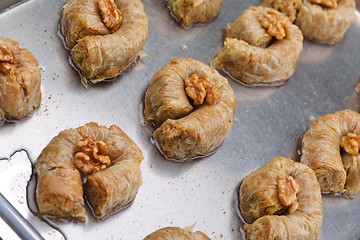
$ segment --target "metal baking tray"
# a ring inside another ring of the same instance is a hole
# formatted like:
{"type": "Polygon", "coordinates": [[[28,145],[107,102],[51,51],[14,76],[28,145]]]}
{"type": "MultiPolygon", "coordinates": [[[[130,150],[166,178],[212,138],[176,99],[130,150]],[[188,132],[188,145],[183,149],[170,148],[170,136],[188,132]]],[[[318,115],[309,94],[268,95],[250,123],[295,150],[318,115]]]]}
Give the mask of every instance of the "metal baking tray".
{"type": "MultiPolygon", "coordinates": [[[[66,0],[29,0],[0,13],[0,36],[12,38],[31,51],[38,60],[42,69],[42,100],[40,108],[25,120],[7,123],[0,127],[0,156],[3,168],[0,175],[2,193],[45,239],[103,239],[118,239],[127,240],[142,239],[148,234],[161,227],[170,226],[186,227],[195,224],[194,229],[204,231],[211,239],[244,239],[240,232],[241,224],[235,209],[236,197],[240,181],[249,173],[277,156],[283,156],[298,160],[298,142],[313,119],[327,113],[347,108],[360,111],[360,97],[355,88],[360,79],[360,16],[358,10],[354,22],[341,43],[334,45],[324,45],[305,40],[303,51],[298,62],[296,71],[287,84],[281,87],[263,88],[248,88],[228,79],[236,94],[237,106],[235,123],[228,137],[214,154],[204,159],[181,163],[166,160],[152,143],[148,131],[142,123],[142,112],[144,96],[149,80],[158,69],[175,57],[192,57],[208,64],[223,46],[223,31],[227,23],[235,20],[244,9],[251,5],[258,5],[260,1],[225,0],[220,15],[209,24],[185,30],[171,17],[165,0],[143,0],[149,19],[149,38],[144,48],[148,56],[140,59],[137,65],[113,81],[91,86],[87,89],[82,86],[79,75],[69,64],[69,51],[64,48],[62,41],[58,35],[60,13],[66,0]],[[29,211],[29,206],[33,205],[34,193],[30,188],[26,197],[26,182],[31,176],[31,167],[27,158],[33,163],[47,143],[63,129],[79,126],[91,121],[106,125],[117,124],[135,141],[142,150],[145,158],[142,164],[143,184],[134,202],[130,207],[99,222],[89,214],[86,223],[53,222],[54,230],[29,211]]],[[[360,193],[351,199],[327,196],[323,197],[324,218],[319,239],[360,239],[360,193]]],[[[0,220],[0,236],[4,239],[16,239],[16,234],[0,220]]]]}

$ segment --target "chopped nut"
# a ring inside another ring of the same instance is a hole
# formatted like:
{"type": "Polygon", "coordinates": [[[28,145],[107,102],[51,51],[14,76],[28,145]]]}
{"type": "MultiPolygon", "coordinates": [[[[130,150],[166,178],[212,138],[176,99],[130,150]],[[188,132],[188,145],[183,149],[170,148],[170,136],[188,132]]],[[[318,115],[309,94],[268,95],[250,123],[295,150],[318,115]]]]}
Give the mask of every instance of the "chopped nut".
{"type": "Polygon", "coordinates": [[[192,74],[191,76],[185,79],[185,90],[188,96],[192,99],[193,99],[195,105],[199,105],[203,103],[205,98],[206,103],[212,105],[217,103],[220,95],[220,91],[214,86],[212,81],[207,77],[200,79],[199,78],[197,74],[192,74]]]}
{"type": "Polygon", "coordinates": [[[83,138],[81,139],[76,142],[76,146],[79,148],[83,147],[87,145],[88,145],[88,138],[83,138]]]}
{"type": "Polygon", "coordinates": [[[269,10],[268,11],[268,12],[263,14],[258,17],[258,19],[261,25],[266,29],[268,34],[274,37],[278,40],[280,40],[286,37],[287,33],[287,26],[289,22],[287,18],[279,12],[273,9],[269,10]]]}
{"type": "Polygon", "coordinates": [[[278,187],[279,199],[282,205],[283,205],[288,208],[288,212],[291,213],[295,212],[298,206],[297,197],[296,195],[299,191],[299,185],[297,181],[293,178],[290,176],[286,176],[284,177],[280,177],[278,180],[278,187]]]}
{"type": "Polygon", "coordinates": [[[345,136],[342,136],[340,141],[340,145],[345,151],[346,152],[352,155],[356,155],[359,153],[360,145],[360,136],[353,133],[349,133],[345,136]]]}
{"type": "Polygon", "coordinates": [[[16,63],[14,55],[10,50],[10,49],[4,46],[0,46],[0,72],[6,75],[11,73],[16,67],[16,63]]]}
{"type": "Polygon", "coordinates": [[[326,7],[332,8],[336,8],[337,6],[337,0],[310,0],[311,3],[313,3],[325,6],[326,7]]]}
{"type": "Polygon", "coordinates": [[[270,7],[282,13],[288,17],[291,23],[292,23],[296,20],[297,14],[297,13],[302,5],[302,0],[264,0],[263,3],[266,2],[265,6],[270,7]]]}
{"type": "Polygon", "coordinates": [[[99,0],[98,6],[101,14],[102,20],[112,33],[117,31],[119,28],[122,22],[122,14],[120,10],[119,10],[114,2],[114,0],[99,0]]]}
{"type": "Polygon", "coordinates": [[[75,154],[74,161],[74,165],[81,171],[87,173],[94,173],[104,169],[110,165],[110,160],[109,156],[105,155],[107,148],[107,144],[102,141],[98,141],[92,137],[86,136],[81,139],[76,143],[78,148],[77,152],[75,154]]]}

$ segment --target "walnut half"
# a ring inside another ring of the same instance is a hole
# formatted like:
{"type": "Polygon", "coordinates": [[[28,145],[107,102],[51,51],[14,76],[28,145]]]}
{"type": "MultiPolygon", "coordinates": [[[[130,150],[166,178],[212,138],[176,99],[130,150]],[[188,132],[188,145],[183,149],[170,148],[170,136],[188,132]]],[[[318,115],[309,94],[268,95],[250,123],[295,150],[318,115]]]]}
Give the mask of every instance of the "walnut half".
{"type": "Polygon", "coordinates": [[[208,104],[212,105],[217,103],[220,95],[220,91],[215,87],[213,83],[208,77],[200,78],[199,78],[197,74],[192,74],[192,75],[184,80],[185,86],[185,90],[187,94],[193,101],[195,105],[201,105],[204,101],[208,104]]]}
{"type": "Polygon", "coordinates": [[[302,4],[302,0],[263,0],[263,1],[262,5],[273,8],[274,9],[282,13],[288,17],[291,23],[292,23],[296,20],[297,14],[303,3],[302,4]]]}
{"type": "Polygon", "coordinates": [[[116,5],[114,1],[115,0],[99,0],[98,5],[102,19],[102,20],[105,24],[107,28],[109,28],[112,33],[117,31],[119,28],[122,22],[122,14],[121,12],[116,5]]]}
{"type": "Polygon", "coordinates": [[[342,136],[340,141],[340,145],[345,151],[346,152],[352,155],[357,155],[359,151],[360,147],[360,136],[353,133],[348,133],[346,136],[342,136]]]}
{"type": "Polygon", "coordinates": [[[320,5],[331,8],[336,8],[337,6],[337,0],[310,0],[311,3],[319,4],[320,5]]]}
{"type": "Polygon", "coordinates": [[[296,195],[299,191],[299,184],[295,179],[290,176],[286,176],[284,177],[280,177],[278,180],[278,185],[279,199],[282,205],[288,208],[288,212],[291,213],[295,212],[298,207],[297,197],[296,195]]]}
{"type": "Polygon", "coordinates": [[[6,75],[10,74],[16,67],[16,63],[14,55],[10,50],[9,48],[4,46],[0,46],[0,72],[6,75]]]}
{"type": "Polygon", "coordinates": [[[74,164],[76,168],[85,173],[94,173],[104,169],[110,165],[110,160],[109,156],[105,155],[107,148],[108,147],[106,143],[102,141],[97,141],[94,137],[85,136],[76,143],[78,148],[74,158],[74,164]]]}
{"type": "Polygon", "coordinates": [[[271,9],[266,12],[268,13],[261,14],[258,18],[259,21],[263,28],[264,27],[267,31],[267,32],[270,36],[274,37],[278,40],[280,40],[286,37],[287,33],[288,23],[289,23],[287,18],[279,12],[277,10],[271,9]]]}

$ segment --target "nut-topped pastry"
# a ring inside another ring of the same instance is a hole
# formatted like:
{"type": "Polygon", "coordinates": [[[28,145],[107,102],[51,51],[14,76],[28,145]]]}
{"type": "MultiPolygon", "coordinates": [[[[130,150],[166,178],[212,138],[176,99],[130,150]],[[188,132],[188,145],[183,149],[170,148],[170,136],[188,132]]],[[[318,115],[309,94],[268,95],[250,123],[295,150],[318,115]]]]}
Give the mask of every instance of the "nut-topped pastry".
{"type": "Polygon", "coordinates": [[[313,121],[309,128],[305,133],[302,140],[302,151],[301,161],[311,167],[315,172],[323,192],[342,193],[350,195],[358,193],[360,189],[360,156],[359,152],[360,146],[360,114],[351,110],[344,110],[333,113],[326,114],[313,121]]]}
{"type": "Polygon", "coordinates": [[[0,37],[0,122],[7,120],[17,120],[22,119],[31,113],[35,109],[39,107],[41,99],[41,76],[38,62],[29,50],[19,47],[19,43],[10,39],[0,37]]]}
{"type": "Polygon", "coordinates": [[[298,0],[264,0],[261,5],[274,8],[288,16],[292,22],[300,28],[304,36],[310,39],[321,42],[329,43],[331,44],[336,43],[342,40],[346,32],[351,25],[355,18],[356,5],[354,0],[308,0],[304,1],[298,0]]]}
{"type": "Polygon", "coordinates": [[[145,98],[145,107],[144,114],[146,122],[155,124],[156,129],[152,135],[161,151],[167,158],[182,161],[190,158],[206,156],[213,152],[223,141],[232,127],[234,120],[236,102],[234,93],[226,78],[222,77],[216,70],[196,60],[189,58],[174,59],[164,66],[154,75],[149,84],[145,98]]]}
{"type": "Polygon", "coordinates": [[[271,8],[258,6],[246,9],[235,22],[229,23],[225,32],[226,39],[223,48],[212,62],[213,66],[218,69],[223,69],[234,78],[247,85],[255,86],[268,85],[280,85],[285,84],[290,77],[295,71],[297,61],[303,48],[303,37],[301,32],[298,27],[291,23],[287,17],[281,13],[271,8]]]}
{"type": "Polygon", "coordinates": [[[71,58],[75,66],[81,73],[83,84],[87,84],[88,80],[94,83],[117,76],[136,62],[144,46],[148,36],[148,20],[142,2],[138,0],[68,0],[63,9],[61,21],[61,31],[65,39],[67,48],[71,49],[71,58]]]}
{"type": "Polygon", "coordinates": [[[143,159],[142,152],[132,140],[117,126],[113,125],[108,128],[92,122],[78,128],[65,130],[51,140],[41,153],[36,162],[37,183],[36,194],[36,200],[40,214],[52,216],[58,218],[67,218],[85,222],[84,194],[97,219],[101,219],[126,207],[133,201],[142,182],[140,164],[143,159]],[[83,176],[86,176],[86,181],[83,187],[83,176]]]}
{"type": "Polygon", "coordinates": [[[221,8],[223,0],[168,0],[169,7],[176,18],[181,25],[185,28],[190,28],[193,24],[200,23],[206,23],[210,21],[219,15],[221,8]]]}
{"type": "Polygon", "coordinates": [[[204,232],[198,231],[194,232],[179,228],[180,227],[167,227],[159,229],[145,237],[144,240],[164,240],[162,239],[171,240],[210,240],[210,238],[206,236],[204,232]]]}
{"type": "Polygon", "coordinates": [[[317,239],[322,222],[322,201],[320,187],[315,175],[314,171],[304,164],[296,162],[283,157],[278,157],[273,159],[268,163],[246,176],[241,184],[239,192],[239,206],[243,217],[246,222],[243,228],[249,240],[266,239],[317,239]]]}

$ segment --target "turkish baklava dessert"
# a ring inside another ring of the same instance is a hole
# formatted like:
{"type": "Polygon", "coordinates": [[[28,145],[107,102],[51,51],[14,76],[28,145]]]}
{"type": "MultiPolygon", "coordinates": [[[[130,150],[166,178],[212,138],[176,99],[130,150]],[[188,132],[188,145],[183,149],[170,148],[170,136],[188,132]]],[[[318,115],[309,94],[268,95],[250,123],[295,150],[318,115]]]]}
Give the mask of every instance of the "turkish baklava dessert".
{"type": "Polygon", "coordinates": [[[93,122],[77,128],[63,130],[43,149],[36,162],[35,166],[37,175],[36,198],[39,214],[51,216],[57,218],[73,219],[82,222],[86,220],[84,195],[92,210],[94,216],[100,220],[128,206],[134,199],[142,183],[140,164],[143,159],[142,152],[132,140],[117,126],[113,125],[108,128],[93,122]]]}
{"type": "Polygon", "coordinates": [[[263,0],[262,5],[265,6],[274,8],[283,13],[290,18],[290,20],[300,28],[304,36],[312,40],[325,43],[332,44],[339,42],[343,39],[346,32],[348,30],[355,18],[356,6],[354,0],[308,0],[304,1],[300,0],[263,0]]]}
{"type": "Polygon", "coordinates": [[[189,28],[193,26],[193,24],[204,24],[212,20],[218,16],[221,10],[223,0],[169,0],[168,3],[171,12],[180,24],[185,28],[189,28]]]}
{"type": "Polygon", "coordinates": [[[144,115],[145,121],[154,125],[156,129],[153,134],[154,139],[161,152],[168,158],[173,160],[182,161],[196,157],[207,156],[220,146],[229,132],[233,124],[236,104],[235,95],[231,87],[226,78],[222,77],[216,70],[205,64],[191,58],[178,58],[172,60],[158,71],[152,78],[146,91],[144,115]]]}
{"type": "Polygon", "coordinates": [[[360,157],[359,153],[360,145],[360,113],[347,109],[340,111],[326,114],[313,121],[304,135],[302,139],[301,158],[301,162],[307,164],[314,170],[322,191],[326,193],[344,193],[348,195],[352,195],[358,193],[360,189],[360,157]]]}
{"type": "Polygon", "coordinates": [[[244,10],[237,20],[228,24],[225,33],[226,41],[225,39],[224,46],[213,61],[212,64],[217,69],[223,70],[237,80],[246,85],[253,86],[278,86],[286,83],[290,77],[294,74],[297,62],[303,47],[303,36],[300,30],[296,25],[292,24],[288,18],[277,10],[268,7],[256,6],[244,10]]]}
{"type": "Polygon", "coordinates": [[[28,49],[20,48],[19,43],[8,38],[4,38],[0,37],[0,122],[7,120],[16,120],[23,119],[39,107],[41,99],[41,75],[38,61],[28,49]]]}
{"type": "Polygon", "coordinates": [[[210,238],[203,233],[204,232],[198,231],[194,232],[190,231],[177,227],[166,227],[155,231],[143,239],[146,240],[210,240],[210,238]]]}
{"type": "Polygon", "coordinates": [[[254,171],[244,178],[240,186],[239,195],[239,207],[242,215],[245,221],[243,228],[246,234],[246,239],[252,240],[265,239],[317,239],[319,234],[323,216],[322,209],[322,198],[319,184],[313,170],[304,164],[282,157],[276,157],[266,164],[254,171]]]}
{"type": "Polygon", "coordinates": [[[67,48],[71,50],[71,59],[77,69],[81,75],[83,84],[87,85],[89,81],[96,83],[103,80],[116,77],[131,66],[135,64],[142,51],[148,36],[148,20],[141,0],[68,0],[63,8],[61,20],[61,32],[64,37],[67,48]]]}

